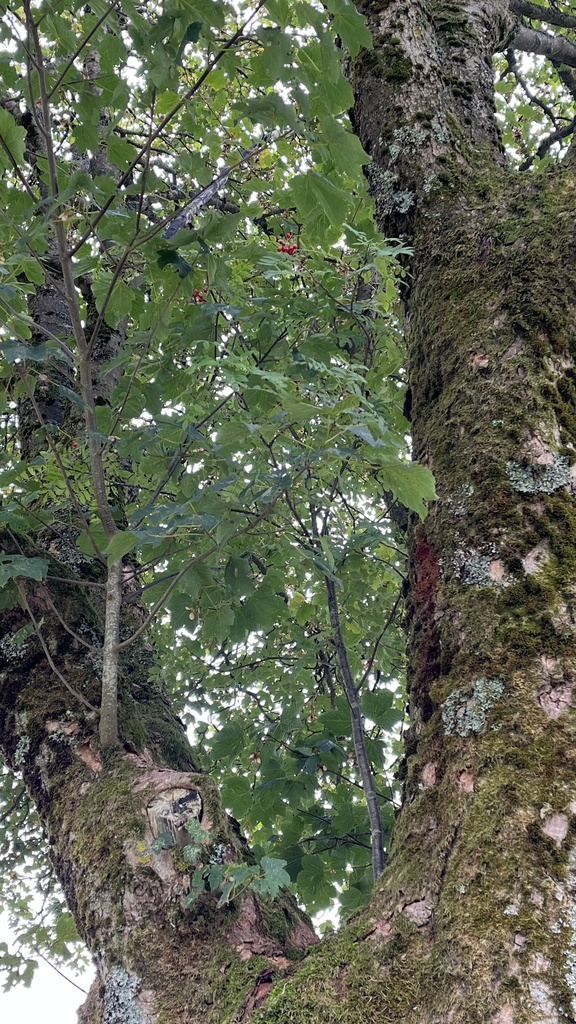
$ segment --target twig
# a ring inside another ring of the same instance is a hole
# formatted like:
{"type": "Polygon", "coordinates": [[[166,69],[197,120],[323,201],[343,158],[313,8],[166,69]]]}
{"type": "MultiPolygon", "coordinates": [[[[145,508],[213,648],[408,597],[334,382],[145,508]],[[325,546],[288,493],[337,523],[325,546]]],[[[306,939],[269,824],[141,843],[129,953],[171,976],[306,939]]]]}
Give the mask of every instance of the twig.
{"type": "Polygon", "coordinates": [[[36,952],[35,954],[41,959],[65,980],[85,995],[87,995],[87,991],[80,986],[65,974],[48,959],[42,953],[36,952]]]}
{"type": "MultiPolygon", "coordinates": [[[[190,559],[176,575],[162,596],[156,603],[149,614],[139,628],[127,639],[118,644],[119,651],[129,646],[146,631],[173,591],[180,581],[188,572],[193,565],[203,561],[222,548],[220,544],[214,544],[207,551],[190,559]]],[[[280,491],[277,495],[255,519],[250,521],[246,526],[231,534],[228,540],[233,540],[248,533],[257,525],[268,517],[284,492],[280,491]]],[[[293,482],[294,484],[305,471],[306,467],[302,467],[295,476],[293,482]]]]}

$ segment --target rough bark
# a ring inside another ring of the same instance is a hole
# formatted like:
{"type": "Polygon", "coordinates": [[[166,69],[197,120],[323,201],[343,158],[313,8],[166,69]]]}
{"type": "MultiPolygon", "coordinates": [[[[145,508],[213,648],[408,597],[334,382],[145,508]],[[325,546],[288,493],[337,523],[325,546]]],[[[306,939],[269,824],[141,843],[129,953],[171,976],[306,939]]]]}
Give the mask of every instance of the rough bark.
{"type": "MultiPolygon", "coordinates": [[[[151,841],[167,820],[177,836],[185,809],[212,835],[204,856],[233,857],[239,844],[206,777],[197,773],[181,730],[155,683],[151,651],[133,651],[121,666],[120,749],[103,757],[96,745],[94,719],[52,673],[36,640],[15,651],[2,676],[0,743],[12,762],[21,766],[48,833],[53,858],[82,935],[95,954],[100,976],[80,1019],[86,1024],[254,1021],[271,1024],[555,1024],[576,1018],[576,751],[574,719],[576,513],[572,488],[576,458],[574,171],[570,166],[523,176],[506,169],[494,117],[491,56],[514,36],[515,26],[505,2],[366,0],[362,5],[374,32],[375,50],[361,55],[354,69],[356,130],[373,158],[371,181],[383,230],[410,238],[414,248],[406,300],[415,454],[435,470],[439,497],[426,522],[413,528],[409,694],[412,718],[405,768],[405,798],[389,860],[370,909],[337,936],[309,952],[303,964],[290,964],[289,949],[307,944],[311,932],[290,903],[243,903],[216,911],[211,898],[184,910],[188,875],[175,850],[155,853],[151,841]]],[[[90,655],[54,621],[42,585],[32,585],[28,596],[67,681],[93,704],[99,695],[90,655]]],[[[80,636],[101,638],[101,610],[79,602],[72,585],[51,596],[80,636]]],[[[23,613],[12,611],[11,632],[25,624],[23,613]]]]}
{"type": "MultiPolygon", "coordinates": [[[[291,966],[288,957],[315,940],[309,924],[289,897],[258,901],[252,895],[216,911],[217,895],[201,896],[189,909],[184,906],[194,865],[187,863],[181,851],[189,840],[185,822],[196,819],[205,835],[198,863],[221,863],[246,858],[246,847],[225,814],[209,777],[198,772],[182,725],[165,700],[152,648],[141,644],[122,658],[120,668],[119,716],[120,746],[103,752],[99,744],[96,708],[99,703],[103,609],[85,600],[82,590],[74,586],[74,572],[60,560],[51,565],[53,575],[70,576],[71,584],[27,584],[26,604],[41,626],[45,645],[61,675],[55,675],[36,636],[17,646],[4,641],[0,715],[0,744],[9,763],[20,770],[40,815],[54,865],[80,933],[94,957],[98,976],[79,1020],[84,1024],[146,1024],[162,1020],[167,1024],[226,1019],[228,1007],[235,1012],[269,988],[271,978],[291,966]],[[174,840],[170,849],[161,849],[153,842],[168,831],[174,840]],[[62,628],[63,618],[74,635],[62,628]],[[77,700],[64,683],[80,696],[77,700]]],[[[27,612],[14,607],[5,617],[6,634],[11,635],[28,622],[27,612]]],[[[122,631],[134,632],[135,622],[124,615],[122,631]]],[[[85,577],[76,552],[74,569],[85,577]]]]}

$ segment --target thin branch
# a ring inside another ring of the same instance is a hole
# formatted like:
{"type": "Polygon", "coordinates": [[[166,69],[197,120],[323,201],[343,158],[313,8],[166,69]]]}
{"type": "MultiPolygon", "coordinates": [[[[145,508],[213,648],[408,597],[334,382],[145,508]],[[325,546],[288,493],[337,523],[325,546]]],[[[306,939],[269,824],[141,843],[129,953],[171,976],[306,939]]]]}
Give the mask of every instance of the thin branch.
{"type": "MultiPolygon", "coordinates": [[[[28,315],[24,314],[13,308],[9,302],[3,296],[2,304],[13,317],[29,328],[33,324],[34,330],[55,342],[63,353],[73,362],[74,357],[74,352],[52,332],[47,328],[31,319],[28,315]]],[[[37,261],[42,265],[41,261],[37,261]]],[[[43,271],[46,268],[42,267],[43,271]]],[[[51,287],[53,282],[50,282],[51,287]]]]}
{"type": "Polygon", "coordinates": [[[394,621],[396,614],[402,598],[402,594],[400,592],[389,614],[382,630],[376,639],[370,659],[358,686],[358,690],[363,686],[372,669],[376,657],[377,651],[387,631],[394,621]]]}
{"type": "Polygon", "coordinates": [[[91,581],[75,579],[48,574],[45,578],[50,581],[85,587],[91,587],[102,591],[105,587],[105,584],[91,581]]]}
{"type": "Polygon", "coordinates": [[[247,26],[251,23],[265,4],[267,0],[260,0],[252,13],[215,55],[198,78],[169,112],[162,119],[155,130],[150,135],[118,182],[115,191],[101,207],[88,229],[69,253],[72,256],[81,248],[94,232],[97,225],[114,202],[116,198],[117,191],[130,181],[133,172],[152,143],[158,138],[180,110],[187,105],[206,80],[212,71],[237,41],[241,39],[247,26]]]}
{"type": "Polygon", "coordinates": [[[87,995],[87,991],[80,986],[65,974],[40,952],[34,953],[41,959],[66,981],[85,995],[87,995]]]}
{"type": "Polygon", "coordinates": [[[334,580],[324,575],[330,620],[333,632],[333,640],[336,650],[346,698],[349,705],[355,754],[361,778],[369,816],[371,830],[373,869],[374,881],[378,879],[384,869],[386,858],[384,842],[384,830],[374,776],[367,750],[360,703],[350,664],[341,626],[336,588],[334,580]]]}
{"type": "Polygon", "coordinates": [[[93,652],[97,650],[96,646],[88,642],[78,635],[66,622],[53,601],[51,596],[47,590],[44,596],[48,603],[51,610],[67,633],[75,640],[90,651],[93,652]]]}
{"type": "MultiPolygon", "coordinates": [[[[190,559],[176,575],[162,596],[156,603],[140,627],[127,639],[118,644],[117,649],[119,651],[129,646],[146,631],[180,581],[188,572],[193,565],[203,561],[222,548],[220,544],[213,544],[207,551],[190,559]]],[[[247,525],[230,535],[226,540],[230,541],[248,533],[257,525],[268,517],[284,492],[282,490],[254,520],[250,521],[247,525]]],[[[295,475],[294,484],[305,471],[305,466],[295,475]]]]}
{"type": "Polygon", "coordinates": [[[38,202],[38,197],[31,187],[7,144],[2,136],[0,134],[0,144],[10,163],[14,172],[17,176],[23,187],[29,196],[30,196],[36,205],[38,202]]]}
{"type": "Polygon", "coordinates": [[[558,122],[553,110],[547,104],[531,91],[520,70],[513,50],[508,50],[506,57],[508,64],[508,69],[514,76],[518,83],[524,91],[530,102],[539,107],[547,116],[557,130],[558,122]]]}
{"type": "Polygon", "coordinates": [[[120,617],[122,598],[122,560],[120,559],[114,564],[109,566],[106,587],[106,606],[104,639],[102,649],[103,658],[101,702],[99,732],[100,742],[103,748],[114,747],[118,742],[118,678],[120,617]]]}
{"type": "Polygon", "coordinates": [[[547,154],[554,143],[559,142],[571,135],[576,131],[576,117],[567,125],[558,129],[543,139],[535,153],[524,160],[519,166],[519,171],[524,171],[528,169],[537,158],[541,159],[547,154]]]}
{"type": "Polygon", "coordinates": [[[97,21],[90,31],[84,38],[75,52],[71,55],[54,85],[47,95],[49,101],[59,88],[68,72],[74,64],[74,62],[79,56],[87,45],[92,37],[113,12],[115,8],[119,8],[122,0],[114,0],[109,8],[97,21]]]}
{"type": "Polygon", "coordinates": [[[92,711],[99,711],[86,698],[72,687],[68,682],[55,664],[49,649],[45,641],[39,625],[29,605],[24,588],[17,577],[16,583],[22,602],[29,616],[50,668],[56,676],[68,691],[85,706],[92,711]]]}
{"type": "Polygon", "coordinates": [[[0,814],[0,823],[7,822],[14,811],[24,802],[23,798],[29,799],[28,798],[27,792],[24,786],[19,786],[14,797],[9,805],[3,809],[3,810],[0,814]]]}
{"type": "Polygon", "coordinates": [[[576,99],[576,78],[573,73],[567,68],[565,68],[560,65],[556,65],[556,70],[560,80],[565,87],[571,94],[574,99],[576,99]]]}
{"type": "Polygon", "coordinates": [[[75,283],[71,255],[68,250],[65,225],[58,215],[58,202],[59,193],[58,170],[51,129],[51,116],[42,48],[37,26],[33,20],[28,0],[26,10],[28,28],[33,41],[36,59],[46,156],[51,194],[56,204],[52,221],[56,237],[66,300],[71,321],[73,336],[77,346],[79,357],[78,364],[82,397],[84,401],[84,413],[88,436],[88,446],[91,474],[97,511],[105,533],[109,539],[117,533],[117,527],[112,516],[107,494],[101,444],[97,439],[98,428],[94,392],[86,338],[75,283]]]}
{"type": "MultiPolygon", "coordinates": [[[[170,480],[173,474],[192,444],[197,441],[191,441],[186,445],[180,445],[169,464],[165,474],[150,497],[147,504],[152,505],[160,495],[170,480]]],[[[232,399],[237,397],[237,392],[232,390],[208,413],[202,418],[193,424],[192,429],[198,432],[211,421],[217,413],[229,403],[232,399]]],[[[287,331],[283,330],[274,340],[264,354],[255,361],[255,366],[260,367],[274,348],[285,336],[287,331]]],[[[136,529],[143,519],[144,515],[131,524],[131,529],[136,529]]]]}

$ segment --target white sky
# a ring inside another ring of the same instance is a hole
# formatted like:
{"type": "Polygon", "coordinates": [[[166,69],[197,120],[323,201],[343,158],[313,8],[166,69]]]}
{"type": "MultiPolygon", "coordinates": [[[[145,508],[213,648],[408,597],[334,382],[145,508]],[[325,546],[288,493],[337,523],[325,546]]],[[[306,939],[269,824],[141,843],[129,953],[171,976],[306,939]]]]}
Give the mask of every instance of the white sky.
{"type": "MultiPolygon", "coordinates": [[[[1,987],[2,979],[0,974],[0,1024],[37,1024],[38,1020],[45,1024],[77,1024],[77,1010],[87,997],[46,963],[39,961],[39,965],[30,988],[26,988],[22,985],[13,988],[8,992],[4,992],[1,987]]],[[[81,976],[63,967],[63,972],[87,992],[91,984],[94,974],[93,969],[87,969],[81,976]]],[[[5,916],[0,913],[0,939],[11,944],[12,936],[5,916]]]]}
{"type": "MultiPolygon", "coordinates": [[[[76,1011],[84,1001],[85,996],[59,975],[50,966],[41,963],[35,975],[32,986],[26,989],[21,986],[6,993],[0,990],[0,1019],[3,1024],[37,1024],[38,1020],[45,1024],[77,1024],[76,1011]]],[[[89,988],[92,976],[87,973],[73,979],[85,989],[89,988]]]]}

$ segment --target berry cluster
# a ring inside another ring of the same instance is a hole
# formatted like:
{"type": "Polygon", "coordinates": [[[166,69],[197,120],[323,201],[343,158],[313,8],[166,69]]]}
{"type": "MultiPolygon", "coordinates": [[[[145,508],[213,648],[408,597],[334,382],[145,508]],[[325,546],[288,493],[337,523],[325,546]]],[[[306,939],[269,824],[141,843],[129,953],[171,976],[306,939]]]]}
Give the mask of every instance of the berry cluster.
{"type": "Polygon", "coordinates": [[[205,288],[201,290],[196,288],[193,293],[193,299],[197,302],[201,303],[206,301],[206,295],[208,290],[209,289],[205,288]]]}
{"type": "Polygon", "coordinates": [[[278,247],[279,252],[288,254],[292,256],[298,249],[298,245],[297,241],[291,241],[293,235],[289,232],[285,234],[285,238],[280,240],[278,247]]]}

